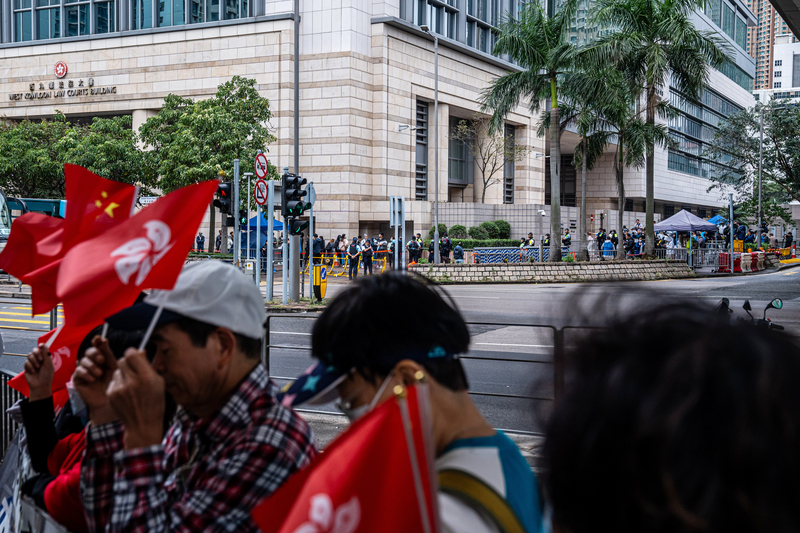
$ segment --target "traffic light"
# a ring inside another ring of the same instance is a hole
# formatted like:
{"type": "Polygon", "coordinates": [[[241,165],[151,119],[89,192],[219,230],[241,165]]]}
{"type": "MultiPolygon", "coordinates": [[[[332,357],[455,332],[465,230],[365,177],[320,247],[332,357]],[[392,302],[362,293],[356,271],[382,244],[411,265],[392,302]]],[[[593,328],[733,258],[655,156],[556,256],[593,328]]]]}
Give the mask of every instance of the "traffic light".
{"type": "Polygon", "coordinates": [[[731,223],[739,219],[744,218],[744,214],[742,212],[742,206],[740,205],[734,204],[733,206],[733,210],[731,216],[731,223]]]}
{"type": "Polygon", "coordinates": [[[219,184],[217,191],[218,198],[213,201],[213,205],[219,208],[221,213],[226,214],[230,213],[231,203],[233,197],[232,184],[231,182],[223,182],[219,184]]]}
{"type": "Polygon", "coordinates": [[[239,209],[239,222],[240,226],[247,226],[248,221],[247,218],[247,210],[243,209],[239,209]]]}
{"type": "Polygon", "coordinates": [[[296,218],[289,221],[289,235],[301,235],[303,231],[309,226],[309,221],[304,221],[296,218]]]}
{"type": "Polygon", "coordinates": [[[282,193],[281,212],[283,217],[297,217],[302,215],[306,209],[310,209],[311,204],[302,199],[308,194],[303,188],[307,183],[307,179],[291,174],[284,174],[282,178],[282,193]]]}

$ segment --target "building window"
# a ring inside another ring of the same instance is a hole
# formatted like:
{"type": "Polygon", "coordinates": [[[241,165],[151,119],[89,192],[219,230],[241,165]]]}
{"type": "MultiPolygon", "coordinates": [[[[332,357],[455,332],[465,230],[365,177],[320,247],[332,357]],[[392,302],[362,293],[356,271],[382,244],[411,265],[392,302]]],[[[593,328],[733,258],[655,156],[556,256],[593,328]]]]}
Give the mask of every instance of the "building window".
{"type": "Polygon", "coordinates": [[[131,13],[132,29],[145,29],[153,27],[153,7],[152,0],[131,0],[131,13]]]}
{"type": "Polygon", "coordinates": [[[674,205],[669,204],[665,204],[664,207],[664,216],[665,218],[673,216],[675,214],[674,205]]]}
{"type": "MultiPolygon", "coordinates": [[[[506,159],[503,171],[503,204],[514,204],[514,185],[515,161],[506,159]]],[[[511,146],[514,146],[515,142],[515,127],[512,125],[505,125],[505,136],[511,146]]]]}
{"type": "Polygon", "coordinates": [[[800,86],[800,54],[794,54],[792,61],[793,65],[792,66],[792,86],[796,87],[800,86]]]}
{"type": "Polygon", "coordinates": [[[775,77],[781,77],[782,75],[782,71],[775,71],[774,76],[775,77]]]}
{"type": "Polygon", "coordinates": [[[36,0],[36,15],[37,35],[37,39],[44,39],[59,38],[61,34],[60,0],[36,0]]]}
{"type": "Polygon", "coordinates": [[[65,37],[90,35],[89,10],[90,7],[88,2],[81,2],[79,3],[74,0],[68,0],[64,9],[65,13],[65,37]]]}
{"type": "Polygon", "coordinates": [[[416,109],[416,157],[415,180],[415,199],[421,201],[426,201],[428,196],[428,115],[429,103],[417,100],[416,109]]]}
{"type": "MultiPolygon", "coordinates": [[[[576,207],[576,170],[572,163],[572,155],[562,155],[560,168],[561,174],[561,206],[576,207]]],[[[545,165],[545,205],[551,205],[551,187],[550,158],[547,158],[545,165]]]]}
{"type": "Polygon", "coordinates": [[[775,66],[782,66],[782,60],[775,60],[774,65],[775,66]]]}
{"type": "MultiPolygon", "coordinates": [[[[473,161],[467,144],[454,138],[457,129],[461,122],[468,122],[463,119],[456,117],[450,117],[449,124],[450,137],[448,155],[448,185],[455,186],[465,187],[471,182],[473,161]]],[[[466,141],[471,143],[471,140],[466,141]]]]}
{"type": "Polygon", "coordinates": [[[624,211],[627,212],[633,212],[634,210],[634,206],[633,199],[625,199],[624,211]]]}
{"type": "Polygon", "coordinates": [[[735,41],[743,50],[746,46],[746,39],[747,29],[746,22],[741,17],[740,19],[737,15],[736,20],[736,30],[735,41]]]}
{"type": "Polygon", "coordinates": [[[115,1],[104,1],[94,3],[95,17],[95,33],[99,34],[110,33],[114,32],[116,28],[115,19],[115,1]]]}
{"type": "Polygon", "coordinates": [[[32,0],[14,0],[14,38],[15,42],[20,42],[31,41],[33,38],[33,33],[32,26],[33,22],[32,11],[32,0]]]}
{"type": "Polygon", "coordinates": [[[698,208],[698,216],[701,218],[706,218],[707,210],[704,208],[698,208]]]}
{"type": "Polygon", "coordinates": [[[781,82],[774,82],[773,87],[774,88],[781,88],[781,82]]]}
{"type": "Polygon", "coordinates": [[[722,20],[722,29],[726,34],[732,38],[734,38],[735,28],[735,13],[733,9],[727,4],[723,1],[722,8],[723,15],[722,20]]]}

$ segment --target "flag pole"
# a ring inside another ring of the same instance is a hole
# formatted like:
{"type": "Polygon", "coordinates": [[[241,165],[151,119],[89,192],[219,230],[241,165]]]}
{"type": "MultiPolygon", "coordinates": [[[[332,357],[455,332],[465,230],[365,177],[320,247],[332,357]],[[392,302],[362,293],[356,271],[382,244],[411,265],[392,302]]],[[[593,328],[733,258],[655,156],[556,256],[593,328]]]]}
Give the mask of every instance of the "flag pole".
{"type": "MultiPolygon", "coordinates": [[[[406,397],[407,393],[403,386],[399,385],[394,388],[394,392],[402,416],[404,433],[411,463],[414,482],[422,523],[424,533],[431,533],[431,528],[429,512],[426,502],[422,484],[422,480],[413,437],[411,430],[411,424],[406,397]]],[[[431,498],[435,498],[434,493],[431,498]]]]}
{"type": "Polygon", "coordinates": [[[163,309],[163,305],[157,306],[157,308],[153,316],[143,337],[138,349],[140,352],[144,350],[147,343],[162,313],[163,309]]]}
{"type": "Polygon", "coordinates": [[[63,328],[64,327],[64,323],[63,322],[59,325],[58,325],[54,332],[46,342],[45,345],[48,349],[49,350],[52,345],[63,328]]]}

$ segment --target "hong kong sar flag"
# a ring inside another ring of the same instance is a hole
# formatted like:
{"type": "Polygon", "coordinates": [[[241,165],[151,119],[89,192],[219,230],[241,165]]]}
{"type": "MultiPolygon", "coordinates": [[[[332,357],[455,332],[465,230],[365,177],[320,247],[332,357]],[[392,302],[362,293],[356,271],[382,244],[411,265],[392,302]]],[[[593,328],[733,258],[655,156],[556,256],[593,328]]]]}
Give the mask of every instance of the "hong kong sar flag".
{"type": "Polygon", "coordinates": [[[75,327],[94,324],[132,304],[143,289],[172,289],[194,241],[194,237],[219,183],[213,180],[180,189],[161,198],[126,221],[92,239],[81,242],[68,251],[61,263],[56,286],[57,295],[63,302],[66,325],[75,327]]]}
{"type": "MultiPolygon", "coordinates": [[[[65,388],[75,370],[79,348],[86,335],[94,328],[90,326],[77,328],[63,327],[59,333],[58,328],[51,331],[38,338],[37,344],[45,344],[55,334],[56,338],[50,348],[50,351],[54,367],[54,375],[52,391],[57,392],[65,388]]],[[[8,381],[8,385],[29,398],[29,388],[22,372],[8,381]]]]}
{"type": "Polygon", "coordinates": [[[431,433],[425,430],[427,417],[420,414],[419,399],[426,392],[425,385],[407,389],[408,398],[398,396],[384,402],[363,418],[358,420],[307,467],[293,476],[276,492],[253,510],[253,519],[264,533],[401,533],[412,532],[429,533],[437,531],[432,451],[423,438],[431,433]]]}

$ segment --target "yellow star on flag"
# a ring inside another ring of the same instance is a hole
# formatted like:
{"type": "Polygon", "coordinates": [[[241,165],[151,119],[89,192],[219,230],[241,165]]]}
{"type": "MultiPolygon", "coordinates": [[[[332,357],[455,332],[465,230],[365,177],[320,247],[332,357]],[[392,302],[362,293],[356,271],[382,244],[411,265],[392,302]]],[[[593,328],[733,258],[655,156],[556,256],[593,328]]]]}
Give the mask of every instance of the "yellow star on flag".
{"type": "MultiPolygon", "coordinates": [[[[113,210],[119,206],[119,204],[114,202],[110,202],[103,211],[111,218],[114,218],[113,210]]],[[[102,208],[103,204],[101,200],[95,200],[95,204],[97,208],[102,208]]],[[[100,196],[104,199],[108,197],[107,192],[103,191],[100,196]]]]}

